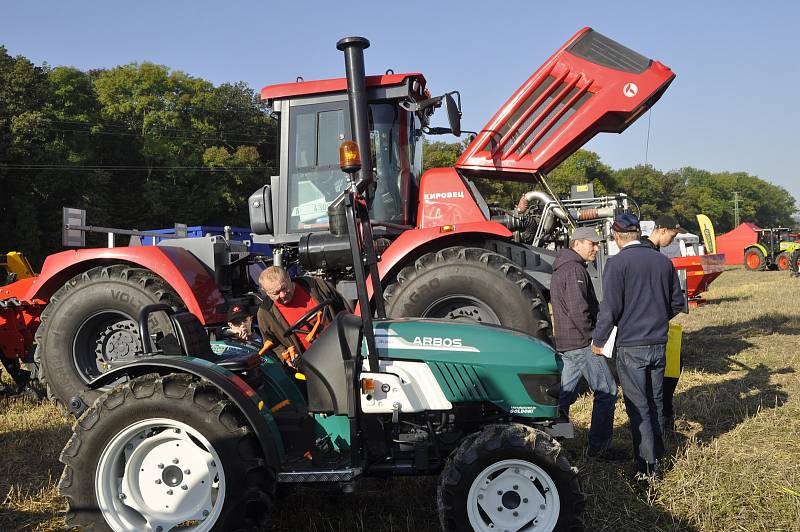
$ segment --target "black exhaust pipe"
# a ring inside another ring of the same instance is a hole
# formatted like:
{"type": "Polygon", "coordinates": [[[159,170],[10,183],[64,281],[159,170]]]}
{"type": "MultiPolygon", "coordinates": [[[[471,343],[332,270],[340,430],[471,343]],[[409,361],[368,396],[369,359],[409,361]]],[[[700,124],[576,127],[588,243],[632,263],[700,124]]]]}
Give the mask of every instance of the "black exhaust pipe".
{"type": "Polygon", "coordinates": [[[344,52],[351,125],[354,141],[358,144],[362,165],[356,185],[360,193],[364,193],[368,186],[373,182],[371,149],[370,144],[368,109],[368,98],[366,90],[364,58],[363,50],[370,46],[369,40],[362,37],[354,36],[343,38],[337,42],[337,49],[344,52]]]}

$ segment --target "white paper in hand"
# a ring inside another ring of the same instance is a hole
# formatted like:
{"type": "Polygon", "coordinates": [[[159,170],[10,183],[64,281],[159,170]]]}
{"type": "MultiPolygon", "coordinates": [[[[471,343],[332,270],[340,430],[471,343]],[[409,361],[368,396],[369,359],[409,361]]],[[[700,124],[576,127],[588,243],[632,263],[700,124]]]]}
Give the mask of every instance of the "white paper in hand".
{"type": "Polygon", "coordinates": [[[612,358],[613,354],[614,348],[617,332],[617,328],[615,325],[612,329],[610,334],[607,340],[602,349],[603,355],[608,358],[612,358]]]}

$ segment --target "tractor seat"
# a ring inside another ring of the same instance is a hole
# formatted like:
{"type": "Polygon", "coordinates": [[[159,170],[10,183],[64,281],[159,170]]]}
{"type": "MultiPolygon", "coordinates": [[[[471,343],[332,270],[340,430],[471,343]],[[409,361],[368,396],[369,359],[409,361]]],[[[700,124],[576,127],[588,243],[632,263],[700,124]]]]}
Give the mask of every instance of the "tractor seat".
{"type": "Polygon", "coordinates": [[[353,399],[353,389],[356,366],[362,338],[362,323],[360,318],[347,311],[340,311],[332,321],[301,357],[300,368],[307,380],[308,404],[308,412],[324,413],[338,415],[355,415],[355,407],[353,399]]]}

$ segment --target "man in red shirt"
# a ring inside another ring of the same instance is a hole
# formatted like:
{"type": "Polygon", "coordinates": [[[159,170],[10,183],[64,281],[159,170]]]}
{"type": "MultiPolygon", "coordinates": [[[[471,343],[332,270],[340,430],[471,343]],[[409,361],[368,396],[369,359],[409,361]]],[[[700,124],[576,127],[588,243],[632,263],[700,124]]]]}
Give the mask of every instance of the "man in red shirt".
{"type": "MultiPolygon", "coordinates": [[[[320,323],[316,328],[318,334],[333,318],[341,310],[351,310],[341,296],[326,280],[314,277],[299,277],[292,280],[284,268],[272,266],[263,271],[259,277],[259,285],[267,296],[258,309],[257,318],[260,331],[265,342],[271,342],[277,354],[290,353],[287,358],[289,362],[296,356],[303,353],[309,346],[316,335],[309,335],[303,332],[284,337],[283,333],[301,317],[320,303],[328,299],[333,299],[332,303],[322,309],[319,318],[320,323]]],[[[312,317],[309,322],[312,327],[317,321],[312,317]]]]}

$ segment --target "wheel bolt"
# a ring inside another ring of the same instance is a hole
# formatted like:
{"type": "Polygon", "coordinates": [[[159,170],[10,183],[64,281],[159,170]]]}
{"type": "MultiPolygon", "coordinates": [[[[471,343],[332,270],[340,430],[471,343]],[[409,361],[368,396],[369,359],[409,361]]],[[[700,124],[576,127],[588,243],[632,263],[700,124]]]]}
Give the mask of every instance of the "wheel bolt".
{"type": "Polygon", "coordinates": [[[165,467],[163,463],[159,463],[157,467],[160,469],[164,469],[164,467],[165,467]]]}
{"type": "Polygon", "coordinates": [[[504,494],[503,493],[503,491],[501,490],[497,490],[497,494],[500,495],[504,494]]]}
{"type": "Polygon", "coordinates": [[[180,429],[176,428],[174,429],[174,433],[179,433],[181,432],[180,429]]]}
{"type": "Polygon", "coordinates": [[[169,495],[172,495],[173,494],[173,490],[172,489],[170,489],[165,492],[169,495]]]}
{"type": "Polygon", "coordinates": [[[202,513],[203,517],[207,517],[209,514],[210,513],[206,510],[203,510],[202,513]]]}
{"type": "Polygon", "coordinates": [[[497,510],[498,512],[502,512],[503,510],[503,508],[502,507],[498,507],[497,510]]]}
{"type": "Polygon", "coordinates": [[[542,504],[541,506],[540,504],[540,510],[544,510],[546,509],[546,505],[542,504]]]}
{"type": "Polygon", "coordinates": [[[481,494],[479,494],[478,497],[479,500],[481,500],[485,497],[481,494]]]}
{"type": "Polygon", "coordinates": [[[517,511],[515,511],[511,514],[515,517],[519,517],[517,516],[519,515],[517,511]]]}
{"type": "Polygon", "coordinates": [[[156,479],[155,482],[156,484],[160,484],[162,483],[161,479],[156,479]]]}
{"type": "Polygon", "coordinates": [[[515,491],[519,489],[519,486],[518,485],[514,485],[513,487],[513,491],[514,489],[515,491]]]}
{"type": "Polygon", "coordinates": [[[179,462],[178,458],[174,458],[172,461],[173,464],[178,464],[179,462]]]}
{"type": "Polygon", "coordinates": [[[519,469],[517,468],[515,468],[514,470],[515,471],[513,472],[518,474],[519,473],[519,469]]]}
{"type": "Polygon", "coordinates": [[[188,490],[188,486],[187,485],[183,485],[182,484],[181,489],[185,491],[186,490],[188,490]]]}
{"type": "Polygon", "coordinates": [[[184,474],[188,474],[186,475],[190,474],[190,470],[189,469],[185,469],[184,472],[184,474]]]}
{"type": "Polygon", "coordinates": [[[523,498],[522,501],[524,503],[528,503],[528,499],[527,498],[523,498]]]}
{"type": "Polygon", "coordinates": [[[155,530],[157,531],[155,532],[161,532],[163,531],[163,527],[161,526],[157,526],[155,530]]]}
{"type": "Polygon", "coordinates": [[[125,500],[126,499],[126,495],[124,493],[120,493],[119,495],[119,499],[121,500],[125,500]]]}
{"type": "Polygon", "coordinates": [[[211,464],[212,467],[216,467],[216,465],[215,461],[212,461],[211,464]]]}

